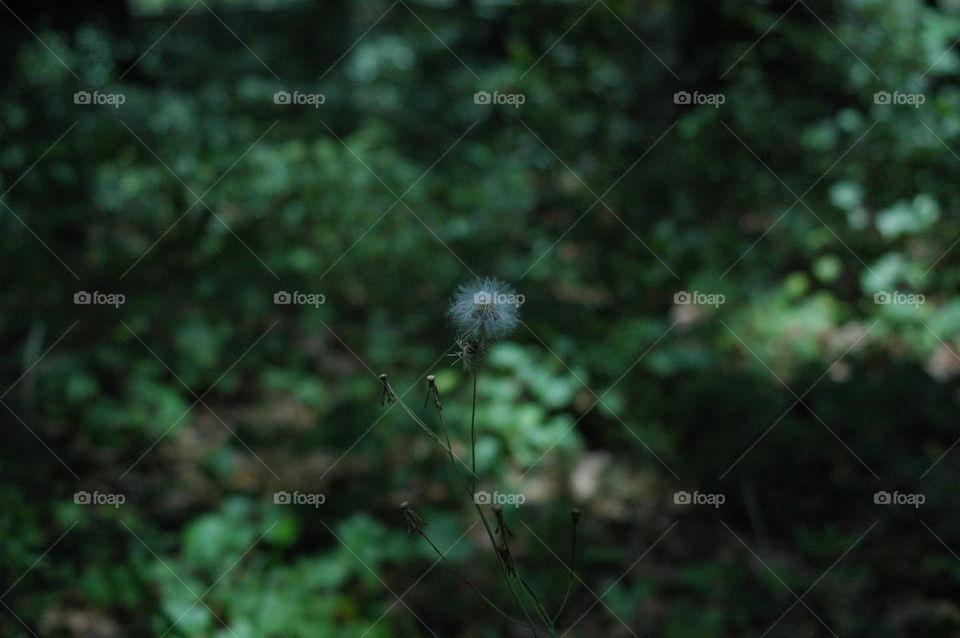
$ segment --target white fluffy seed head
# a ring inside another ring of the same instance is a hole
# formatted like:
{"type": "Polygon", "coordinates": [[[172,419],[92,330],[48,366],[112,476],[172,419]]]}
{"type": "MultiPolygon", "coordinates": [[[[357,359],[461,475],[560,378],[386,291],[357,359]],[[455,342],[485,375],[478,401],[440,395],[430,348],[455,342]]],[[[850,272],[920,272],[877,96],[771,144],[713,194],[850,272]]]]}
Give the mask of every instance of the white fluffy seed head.
{"type": "Polygon", "coordinates": [[[459,286],[448,312],[456,328],[459,340],[473,341],[483,344],[503,338],[512,332],[520,322],[518,309],[523,298],[515,292],[511,286],[494,278],[478,278],[472,282],[459,286]]]}

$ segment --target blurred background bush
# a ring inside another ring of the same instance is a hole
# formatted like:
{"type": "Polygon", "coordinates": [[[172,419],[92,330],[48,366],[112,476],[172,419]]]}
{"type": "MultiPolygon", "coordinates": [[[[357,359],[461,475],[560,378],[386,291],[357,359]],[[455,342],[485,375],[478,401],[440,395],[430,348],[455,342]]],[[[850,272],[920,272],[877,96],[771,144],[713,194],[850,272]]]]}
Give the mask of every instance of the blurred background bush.
{"type": "Polygon", "coordinates": [[[4,439],[0,496],[2,634],[12,636],[400,637],[528,635],[504,625],[406,529],[396,505],[413,502],[451,561],[507,607],[511,602],[442,452],[399,410],[378,407],[380,371],[419,409],[426,373],[436,374],[461,456],[469,418],[470,376],[444,356],[455,338],[443,312],[457,284],[483,274],[508,280],[525,296],[523,328],[489,354],[480,383],[478,460],[487,488],[525,493],[527,502],[510,516],[518,560],[551,609],[559,603],[569,548],[569,506],[582,508],[581,578],[559,625],[570,636],[953,636],[960,632],[960,522],[952,513],[957,481],[958,268],[960,135],[960,4],[955,0],[573,1],[111,0],[72,3],[3,1],[0,44],[0,158],[4,439]],[[922,507],[874,504],[877,490],[925,495],[922,507]],[[720,508],[675,503],[678,490],[726,496],[720,508]],[[325,496],[319,507],[274,503],[280,490],[325,496]],[[124,294],[122,306],[74,304],[75,293],[124,294]],[[323,305],[274,304],[280,291],[323,295],[323,305]],[[723,296],[723,304],[674,303],[679,291],[723,296]],[[77,492],[124,497],[118,506],[83,504],[77,492]],[[523,104],[483,103],[477,92],[522,97],[523,104]]]}

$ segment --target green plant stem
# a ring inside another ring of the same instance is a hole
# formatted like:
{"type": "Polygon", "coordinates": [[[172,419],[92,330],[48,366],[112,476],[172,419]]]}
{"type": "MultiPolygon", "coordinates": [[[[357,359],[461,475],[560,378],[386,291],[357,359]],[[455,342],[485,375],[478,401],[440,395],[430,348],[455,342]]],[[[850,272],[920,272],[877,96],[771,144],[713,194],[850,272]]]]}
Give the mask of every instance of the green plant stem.
{"type": "MultiPolygon", "coordinates": [[[[507,583],[515,599],[520,606],[528,622],[530,628],[533,633],[535,638],[537,638],[539,635],[526,607],[520,599],[513,585],[510,580],[510,575],[506,572],[506,567],[504,564],[504,572],[507,583]]],[[[555,631],[550,634],[555,636],[555,631]]]]}
{"type": "MultiPolygon", "coordinates": [[[[472,374],[473,380],[471,419],[471,455],[473,478],[473,493],[476,494],[478,476],[476,470],[476,425],[477,391],[480,363],[479,356],[473,362],[472,374]]],[[[527,592],[533,602],[535,610],[550,633],[555,636],[556,632],[550,617],[543,605],[524,579],[519,575],[519,571],[514,567],[515,576],[527,592]]],[[[496,543],[480,507],[475,504],[487,529],[490,539],[496,554],[496,543]]],[[[510,576],[501,558],[501,563],[509,580],[510,576]]]]}
{"type": "MultiPolygon", "coordinates": [[[[449,436],[445,437],[448,439],[446,443],[416,415],[406,404],[401,398],[397,397],[396,401],[415,423],[431,436],[434,440],[438,442],[442,448],[446,450],[450,456],[455,468],[459,475],[459,470],[456,466],[455,458],[450,447],[449,436]]],[[[465,465],[462,461],[461,464],[465,465]]]]}
{"type": "Polygon", "coordinates": [[[515,569],[515,577],[521,584],[532,602],[534,609],[549,632],[551,636],[556,636],[556,630],[553,623],[539,599],[523,578],[519,575],[519,571],[515,569]]]}
{"type": "Polygon", "coordinates": [[[555,635],[555,629],[553,622],[542,603],[528,584],[525,579],[520,576],[517,570],[516,576],[527,592],[533,601],[535,609],[540,616],[546,627],[550,630],[552,635],[555,635]]]}
{"type": "MultiPolygon", "coordinates": [[[[538,635],[535,626],[529,613],[516,591],[511,582],[507,568],[496,549],[495,538],[484,513],[482,509],[475,499],[475,485],[473,491],[457,465],[457,460],[452,450],[452,445],[442,409],[437,410],[442,432],[446,441],[446,447],[452,464],[463,488],[473,504],[484,527],[497,560],[505,576],[512,595],[527,619],[529,626],[534,636],[538,635]]],[[[555,636],[555,630],[550,633],[555,636]]],[[[476,376],[473,381],[476,382],[476,376]]],[[[473,479],[476,480],[476,474],[473,479]]]]}
{"type": "MultiPolygon", "coordinates": [[[[471,418],[471,453],[473,480],[473,488],[471,497],[487,531],[492,547],[500,562],[509,583],[510,583],[510,575],[506,565],[496,550],[496,541],[482,510],[473,497],[476,493],[478,477],[476,470],[476,425],[477,391],[480,362],[478,357],[474,362],[472,371],[473,382],[471,418]]],[[[549,615],[542,604],[514,566],[515,577],[521,583],[533,602],[535,611],[552,636],[556,635],[555,629],[549,615]]],[[[528,619],[530,618],[525,605],[520,603],[528,619]]],[[[516,594],[511,583],[511,592],[512,591],[519,602],[519,598],[516,594]]]]}
{"type": "MultiPolygon", "coordinates": [[[[438,408],[438,413],[442,431],[445,439],[445,443],[435,435],[433,436],[447,452],[461,485],[475,508],[485,529],[495,556],[505,575],[507,575],[507,569],[496,549],[495,539],[481,507],[476,503],[474,498],[475,490],[472,490],[467,480],[463,475],[457,463],[457,459],[452,450],[452,445],[442,410],[438,408]]],[[[527,623],[534,636],[538,636],[535,626],[525,606],[507,577],[507,584],[515,601],[521,609],[527,619],[527,623]]],[[[434,434],[398,397],[397,401],[410,417],[429,433],[434,434]]],[[[499,612],[513,622],[518,622],[503,611],[499,612]]],[[[487,598],[478,591],[482,597],[487,598]]]]}
{"type": "Polygon", "coordinates": [[[478,479],[476,469],[476,431],[475,427],[476,419],[477,395],[477,387],[479,372],[479,357],[474,363],[474,367],[472,371],[473,391],[471,417],[471,465],[473,477],[473,492],[476,493],[477,483],[478,479]]]}
{"type": "Polygon", "coordinates": [[[471,489],[457,464],[458,459],[454,454],[452,450],[452,444],[442,411],[438,409],[438,413],[442,431],[446,440],[446,447],[451,462],[463,488],[472,501],[475,494],[469,490],[471,489]]]}
{"type": "MultiPolygon", "coordinates": [[[[510,579],[510,575],[508,567],[504,560],[496,549],[496,543],[493,532],[480,505],[471,499],[486,531],[496,558],[503,572],[514,599],[521,608],[528,621],[531,630],[536,637],[538,635],[534,624],[526,607],[518,595],[510,579]]],[[[554,631],[551,635],[555,635],[554,631]]]]}
{"type": "MultiPolygon", "coordinates": [[[[474,506],[486,532],[495,556],[503,572],[509,588],[515,601],[521,609],[534,636],[539,636],[532,618],[510,579],[510,575],[506,565],[500,555],[496,550],[496,541],[493,533],[482,509],[475,499],[477,476],[475,470],[475,430],[477,371],[474,367],[473,376],[473,400],[471,424],[471,433],[473,464],[473,486],[472,490],[457,463],[458,459],[454,455],[448,429],[441,409],[437,409],[441,428],[445,441],[442,440],[428,427],[398,398],[398,402],[411,418],[436,439],[447,452],[456,473],[461,484],[474,506]]],[[[556,630],[546,610],[523,579],[518,574],[517,578],[523,586],[533,602],[535,610],[549,632],[551,636],[556,636],[556,630]]],[[[517,622],[513,618],[508,616],[512,621],[517,622]]]]}
{"type": "Polygon", "coordinates": [[[553,622],[556,623],[559,619],[568,601],[573,586],[576,569],[576,553],[577,537],[575,531],[572,538],[571,553],[571,561],[570,574],[562,601],[556,613],[553,618],[553,622]]]}
{"type": "Polygon", "coordinates": [[[476,593],[495,611],[508,620],[517,624],[523,625],[524,622],[513,617],[499,608],[496,604],[491,601],[471,582],[465,577],[457,571],[440,550],[426,534],[427,533],[421,531],[420,534],[428,543],[438,555],[445,564],[456,576],[476,593]]]}

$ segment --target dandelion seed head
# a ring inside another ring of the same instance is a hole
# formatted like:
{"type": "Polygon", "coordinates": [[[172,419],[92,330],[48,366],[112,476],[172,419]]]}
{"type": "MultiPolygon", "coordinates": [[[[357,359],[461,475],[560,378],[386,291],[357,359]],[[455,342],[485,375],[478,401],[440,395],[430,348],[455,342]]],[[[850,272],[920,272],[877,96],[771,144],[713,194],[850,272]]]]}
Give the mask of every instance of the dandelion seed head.
{"type": "Polygon", "coordinates": [[[463,341],[472,341],[482,344],[504,338],[514,330],[519,323],[519,306],[523,301],[523,296],[516,293],[510,285],[493,278],[478,278],[472,282],[459,286],[449,309],[448,314],[457,329],[458,338],[463,341]]]}

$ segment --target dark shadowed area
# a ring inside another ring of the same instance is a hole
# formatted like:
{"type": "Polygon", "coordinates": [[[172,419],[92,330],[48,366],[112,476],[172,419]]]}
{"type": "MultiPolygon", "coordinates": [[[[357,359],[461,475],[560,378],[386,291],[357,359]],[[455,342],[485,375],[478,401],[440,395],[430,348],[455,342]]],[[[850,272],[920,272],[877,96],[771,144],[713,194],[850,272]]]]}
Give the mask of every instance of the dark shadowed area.
{"type": "Polygon", "coordinates": [[[47,638],[482,638],[947,637],[960,635],[959,376],[960,370],[960,0],[469,1],[121,0],[0,2],[0,346],[0,636],[47,638]]]}

